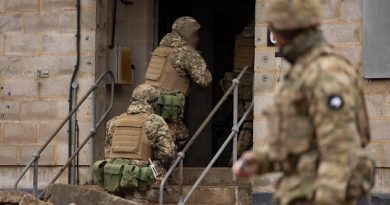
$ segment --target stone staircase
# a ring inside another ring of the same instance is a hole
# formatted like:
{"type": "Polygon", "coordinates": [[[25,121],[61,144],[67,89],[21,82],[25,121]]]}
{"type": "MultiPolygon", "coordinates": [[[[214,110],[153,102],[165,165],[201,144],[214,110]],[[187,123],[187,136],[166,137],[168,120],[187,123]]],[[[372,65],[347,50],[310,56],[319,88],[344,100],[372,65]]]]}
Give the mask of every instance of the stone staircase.
{"type": "MultiPolygon", "coordinates": [[[[241,205],[248,205],[252,204],[252,192],[250,183],[244,182],[233,183],[231,169],[229,168],[212,168],[203,181],[193,194],[187,204],[190,205],[241,205]]],[[[133,205],[137,203],[111,195],[105,192],[96,186],[83,186],[79,187],[61,184],[56,184],[49,187],[47,192],[50,196],[50,201],[56,205],[67,205],[71,203],[86,205],[112,204],[121,205],[133,205]]],[[[177,204],[180,194],[180,190],[178,184],[178,171],[175,171],[166,190],[164,197],[164,204],[177,204]]],[[[203,170],[203,168],[184,168],[184,192],[186,194],[203,170]]]]}
{"type": "MultiPolygon", "coordinates": [[[[252,193],[251,184],[248,182],[239,181],[235,184],[232,180],[232,173],[231,168],[212,168],[208,173],[200,185],[192,195],[187,204],[208,204],[223,205],[248,205],[252,204],[252,193]]],[[[178,185],[176,184],[179,180],[179,172],[176,170],[172,176],[172,179],[167,187],[166,195],[163,201],[169,204],[177,204],[180,195],[178,185]]],[[[204,169],[205,168],[184,168],[184,193],[186,194],[198,178],[204,169]]]]}

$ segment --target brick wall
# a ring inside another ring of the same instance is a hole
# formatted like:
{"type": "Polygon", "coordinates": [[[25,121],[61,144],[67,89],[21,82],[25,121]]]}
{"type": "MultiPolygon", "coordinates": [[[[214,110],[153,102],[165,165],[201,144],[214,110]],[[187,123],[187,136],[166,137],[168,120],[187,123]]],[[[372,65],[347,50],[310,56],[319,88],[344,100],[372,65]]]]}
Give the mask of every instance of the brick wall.
{"type": "MultiPolygon", "coordinates": [[[[255,108],[254,136],[255,149],[261,149],[267,132],[264,119],[261,113],[264,108],[273,102],[275,89],[280,83],[279,77],[288,67],[288,63],[279,58],[275,58],[275,48],[267,47],[267,26],[264,20],[264,10],[271,0],[257,0],[256,5],[256,37],[255,41],[256,45],[255,74],[256,79],[255,108]]],[[[390,180],[390,161],[387,157],[390,153],[390,80],[373,80],[366,82],[366,99],[371,122],[372,136],[372,143],[368,146],[367,151],[376,161],[378,167],[377,174],[376,192],[389,192],[390,188],[389,184],[390,180]]],[[[328,40],[333,44],[353,62],[360,68],[362,67],[362,0],[320,0],[323,6],[324,22],[322,28],[328,40]]],[[[255,187],[254,191],[272,191],[272,186],[277,176],[271,175],[266,177],[258,178],[254,180],[255,187]]]]}
{"type": "MultiPolygon", "coordinates": [[[[10,188],[20,171],[22,166],[30,159],[33,152],[37,150],[39,146],[54,130],[62,119],[67,115],[68,105],[68,91],[70,78],[76,61],[76,0],[0,0],[0,153],[0,188],[10,188]],[[38,78],[36,74],[37,70],[49,70],[49,78],[38,78]]],[[[79,97],[83,96],[95,78],[96,70],[95,66],[97,3],[104,1],[82,0],[81,33],[81,55],[80,70],[77,80],[80,84],[79,97]]],[[[39,163],[45,167],[40,170],[39,177],[42,185],[46,184],[49,179],[55,174],[54,170],[67,159],[67,133],[65,128],[60,133],[55,140],[43,153],[39,163]]],[[[80,122],[81,137],[85,137],[90,127],[91,104],[90,100],[78,113],[78,118],[80,122]]],[[[89,166],[90,154],[87,147],[81,154],[81,164],[89,166]]],[[[29,172],[22,182],[20,187],[31,187],[33,173],[29,172]]],[[[87,179],[88,167],[80,169],[83,180],[87,179]]],[[[104,42],[105,35],[98,37],[104,42]]],[[[64,174],[62,180],[66,179],[64,174]]]]}

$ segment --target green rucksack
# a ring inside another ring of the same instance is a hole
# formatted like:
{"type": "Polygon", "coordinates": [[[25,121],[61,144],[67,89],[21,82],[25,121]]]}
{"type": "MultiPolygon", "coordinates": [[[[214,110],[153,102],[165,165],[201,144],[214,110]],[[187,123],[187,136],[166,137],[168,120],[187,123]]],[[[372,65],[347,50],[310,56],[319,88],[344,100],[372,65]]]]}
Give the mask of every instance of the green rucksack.
{"type": "Polygon", "coordinates": [[[106,190],[110,192],[118,192],[122,190],[132,190],[137,189],[141,191],[148,190],[151,185],[155,182],[155,180],[152,169],[146,166],[140,166],[132,164],[131,160],[113,159],[107,160],[101,160],[94,163],[93,169],[97,184],[102,187],[106,190]]]}
{"type": "MultiPolygon", "coordinates": [[[[239,88],[239,99],[246,101],[250,101],[252,100],[253,92],[253,73],[245,73],[241,79],[240,81],[239,88]]],[[[220,85],[221,85],[223,91],[226,92],[232,84],[232,82],[238,75],[238,73],[226,72],[223,79],[220,81],[220,85]]]]}
{"type": "Polygon", "coordinates": [[[159,96],[156,109],[155,108],[155,113],[160,116],[167,120],[175,120],[179,118],[183,118],[184,109],[185,101],[185,97],[183,94],[179,93],[164,93],[159,96]]]}

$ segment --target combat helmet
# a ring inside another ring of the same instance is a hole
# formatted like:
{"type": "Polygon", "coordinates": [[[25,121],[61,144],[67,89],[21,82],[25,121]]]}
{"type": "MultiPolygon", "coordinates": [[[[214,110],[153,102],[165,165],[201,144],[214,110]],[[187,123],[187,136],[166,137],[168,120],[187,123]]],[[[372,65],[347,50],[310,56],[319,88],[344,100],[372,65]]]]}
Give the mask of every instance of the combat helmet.
{"type": "Polygon", "coordinates": [[[321,22],[321,5],[319,0],[273,0],[267,9],[265,14],[267,22],[270,24],[272,28],[279,31],[301,29],[319,25],[321,22]]]}
{"type": "Polygon", "coordinates": [[[197,20],[192,17],[188,16],[184,16],[179,18],[174,22],[172,26],[172,30],[177,33],[182,37],[186,39],[188,38],[197,31],[201,28],[201,26],[197,21],[197,20]]]}
{"type": "Polygon", "coordinates": [[[132,96],[132,101],[140,101],[145,102],[152,103],[157,101],[159,96],[159,92],[157,89],[150,85],[146,84],[141,84],[134,89],[132,96]]]}

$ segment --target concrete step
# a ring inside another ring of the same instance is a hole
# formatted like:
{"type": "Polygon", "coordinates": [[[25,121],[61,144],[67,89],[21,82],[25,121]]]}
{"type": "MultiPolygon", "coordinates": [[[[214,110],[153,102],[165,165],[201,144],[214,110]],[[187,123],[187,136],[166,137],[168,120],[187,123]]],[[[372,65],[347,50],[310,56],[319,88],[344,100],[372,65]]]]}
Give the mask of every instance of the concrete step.
{"type": "MultiPolygon", "coordinates": [[[[126,205],[136,205],[137,203],[113,195],[106,192],[98,186],[94,185],[83,186],[81,187],[63,184],[56,184],[49,186],[46,195],[47,201],[57,205],[68,205],[71,203],[87,205],[101,205],[105,204],[126,205]]],[[[250,186],[200,186],[195,191],[187,203],[189,205],[204,205],[208,204],[221,205],[249,205],[252,201],[252,195],[250,186]]],[[[180,197],[180,190],[178,186],[167,186],[164,197],[164,204],[177,204],[180,197]]],[[[191,187],[189,186],[184,186],[184,194],[188,193],[191,187]]]]}
{"type": "MultiPolygon", "coordinates": [[[[248,205],[252,203],[252,197],[251,186],[240,186],[201,186],[196,189],[190,198],[187,204],[208,204],[223,205],[221,204],[228,205],[239,205],[237,204],[248,205]]],[[[178,186],[168,186],[165,193],[164,199],[164,203],[173,204],[177,204],[180,197],[180,190],[178,186]]],[[[184,190],[184,196],[187,194],[191,187],[189,186],[185,186],[183,192],[184,190]]]]}
{"type": "Polygon", "coordinates": [[[37,199],[28,193],[27,192],[19,191],[0,191],[0,204],[13,205],[25,204],[38,205],[53,205],[52,203],[41,201],[37,199]]]}
{"type": "Polygon", "coordinates": [[[56,205],[68,205],[72,203],[79,205],[105,205],[109,204],[122,205],[138,205],[138,203],[118,197],[108,193],[101,189],[97,186],[82,187],[64,184],[53,184],[48,187],[45,198],[49,202],[50,202],[56,205]]]}
{"type": "MultiPolygon", "coordinates": [[[[233,182],[232,177],[233,177],[232,172],[230,167],[225,167],[221,168],[211,168],[205,177],[202,181],[200,185],[203,186],[220,186],[245,184],[243,185],[250,184],[250,181],[238,180],[238,182],[233,182]]],[[[199,177],[204,170],[204,168],[196,168],[184,167],[183,172],[184,179],[183,181],[184,185],[193,185],[199,177]]],[[[178,185],[179,181],[179,169],[176,169],[172,175],[172,177],[169,181],[169,184],[174,185],[178,185]]]]}

